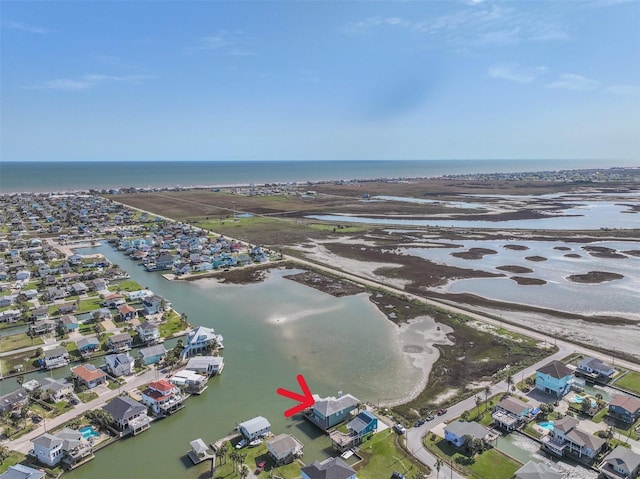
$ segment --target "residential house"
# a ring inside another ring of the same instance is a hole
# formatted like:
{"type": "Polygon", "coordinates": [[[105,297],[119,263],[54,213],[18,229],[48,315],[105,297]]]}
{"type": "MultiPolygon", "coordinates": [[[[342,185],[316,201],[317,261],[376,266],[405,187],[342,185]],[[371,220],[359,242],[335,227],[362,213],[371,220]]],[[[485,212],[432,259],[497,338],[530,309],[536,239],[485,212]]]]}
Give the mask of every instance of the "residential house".
{"type": "Polygon", "coordinates": [[[37,336],[50,333],[55,330],[56,324],[55,320],[49,319],[43,319],[45,320],[40,320],[33,323],[29,325],[29,336],[37,336]]]}
{"type": "Polygon", "coordinates": [[[63,347],[56,347],[49,350],[44,350],[44,367],[48,370],[68,365],[69,360],[69,355],[67,349],[63,347]]]}
{"type": "Polygon", "coordinates": [[[319,427],[326,430],[344,421],[349,417],[351,412],[360,404],[360,400],[350,394],[346,394],[336,397],[330,397],[316,400],[310,412],[306,417],[319,427]]]}
{"type": "Polygon", "coordinates": [[[76,317],[72,315],[65,315],[60,318],[58,323],[63,330],[68,333],[72,332],[78,329],[79,325],[78,321],[76,317]]]}
{"type": "Polygon", "coordinates": [[[466,438],[470,436],[471,437],[485,441],[487,441],[490,435],[490,431],[485,427],[476,422],[466,422],[457,420],[445,426],[444,430],[445,434],[445,440],[457,447],[462,447],[466,442],[466,438]]]}
{"type": "Polygon", "coordinates": [[[9,466],[8,468],[4,473],[0,474],[0,479],[46,479],[46,472],[41,470],[36,469],[26,466],[22,464],[15,464],[17,465],[9,466]]]}
{"type": "Polygon", "coordinates": [[[126,376],[133,374],[134,368],[134,359],[128,354],[120,353],[118,354],[113,354],[105,356],[104,360],[105,362],[106,368],[109,374],[115,377],[126,376]]]}
{"type": "Polygon", "coordinates": [[[34,454],[38,461],[51,467],[55,466],[63,461],[69,465],[73,465],[89,456],[93,455],[91,444],[86,440],[80,432],[69,428],[65,428],[55,434],[46,433],[33,440],[32,439],[34,454]]]}
{"type": "Polygon", "coordinates": [[[132,337],[127,333],[119,333],[121,334],[116,334],[110,337],[107,342],[109,349],[113,352],[121,352],[130,350],[132,346],[132,337]]]}
{"type": "Polygon", "coordinates": [[[11,309],[0,312],[0,322],[12,323],[16,322],[21,318],[22,314],[20,310],[16,309],[11,309]]]}
{"type": "Polygon", "coordinates": [[[173,272],[175,275],[179,275],[188,274],[191,272],[191,267],[189,263],[183,262],[178,264],[173,267],[173,272]]]}
{"type": "Polygon", "coordinates": [[[168,270],[172,268],[174,263],[174,258],[170,253],[162,252],[156,259],[156,264],[159,269],[164,270],[168,270]]]}
{"type": "Polygon", "coordinates": [[[51,301],[60,300],[58,299],[63,299],[68,296],[67,291],[58,286],[53,286],[49,288],[48,287],[47,293],[51,301]]]}
{"type": "Polygon", "coordinates": [[[143,361],[145,365],[154,364],[160,362],[167,352],[163,344],[152,346],[144,348],[139,351],[139,356],[143,361]]]}
{"type": "Polygon", "coordinates": [[[74,302],[70,302],[68,303],[60,304],[58,307],[58,313],[64,315],[64,314],[68,314],[74,312],[77,308],[76,304],[74,302]]]}
{"type": "Polygon", "coordinates": [[[356,472],[352,467],[348,465],[339,457],[327,459],[321,462],[315,461],[310,465],[301,468],[301,475],[302,479],[356,479],[356,472]]]}
{"type": "Polygon", "coordinates": [[[77,254],[72,254],[68,259],[69,264],[73,266],[77,266],[82,265],[83,259],[81,255],[77,254]]]}
{"type": "Polygon", "coordinates": [[[545,464],[529,461],[516,471],[515,476],[516,479],[562,479],[566,476],[562,473],[553,469],[545,464]]]}
{"type": "Polygon", "coordinates": [[[73,294],[78,295],[86,294],[89,290],[88,286],[85,283],[81,282],[77,282],[72,285],[71,288],[73,292],[73,294]]]}
{"type": "Polygon", "coordinates": [[[276,466],[279,466],[290,463],[303,454],[303,444],[296,438],[292,435],[286,434],[279,434],[279,435],[267,441],[266,444],[268,453],[275,462],[276,466]]]}
{"type": "Polygon", "coordinates": [[[637,479],[640,475],[640,455],[621,445],[619,445],[605,457],[598,468],[602,476],[608,479],[637,479]]]}
{"type": "Polygon", "coordinates": [[[165,302],[164,298],[158,295],[152,295],[144,298],[143,303],[143,313],[146,317],[146,315],[156,314],[164,312],[164,308],[165,302]]]}
{"type": "Polygon", "coordinates": [[[172,413],[182,408],[184,404],[184,398],[180,392],[179,388],[165,379],[160,379],[149,384],[147,389],[142,392],[141,396],[143,404],[149,406],[154,414],[161,417],[172,413]]]}
{"type": "Polygon", "coordinates": [[[134,319],[138,317],[138,313],[136,309],[127,304],[125,304],[118,307],[118,311],[120,316],[120,319],[124,321],[128,321],[134,319]]]}
{"type": "Polygon", "coordinates": [[[17,301],[17,295],[6,295],[0,297],[0,307],[5,307],[9,306],[13,304],[17,301]]]}
{"type": "Polygon", "coordinates": [[[102,371],[91,364],[85,364],[87,365],[82,365],[71,368],[72,377],[78,381],[79,383],[85,385],[89,389],[91,389],[105,383],[107,375],[102,371]]]}
{"type": "Polygon", "coordinates": [[[576,373],[598,382],[606,382],[610,381],[617,371],[610,365],[607,364],[596,358],[587,357],[578,363],[576,373]]]}
{"type": "Polygon", "coordinates": [[[112,425],[117,429],[121,431],[123,435],[130,434],[135,435],[149,428],[151,420],[147,415],[148,410],[146,406],[134,400],[128,396],[120,396],[115,398],[103,407],[102,409],[111,414],[113,421],[112,425]]]}
{"type": "Polygon", "coordinates": [[[269,434],[271,425],[267,419],[261,416],[257,416],[253,418],[248,420],[241,423],[237,426],[238,431],[249,441],[262,437],[265,437],[269,434]]]}
{"type": "Polygon", "coordinates": [[[113,318],[111,311],[107,308],[100,308],[91,312],[90,317],[91,319],[86,322],[94,321],[98,322],[108,320],[112,320],[113,318]]]}
{"type": "Polygon", "coordinates": [[[137,332],[138,331],[141,342],[147,344],[154,344],[160,339],[160,335],[158,326],[154,323],[150,321],[144,321],[139,324],[136,328],[137,332]]]}
{"type": "Polygon", "coordinates": [[[640,418],[640,399],[624,394],[616,394],[609,404],[609,415],[626,424],[632,424],[640,418]]]}
{"type": "Polygon", "coordinates": [[[127,303],[125,299],[121,294],[117,293],[114,294],[111,294],[105,297],[103,305],[109,308],[117,308],[127,303]]]}
{"type": "Polygon", "coordinates": [[[29,289],[21,291],[21,294],[24,295],[27,300],[31,300],[36,299],[39,293],[37,289],[29,289]]]}
{"type": "Polygon", "coordinates": [[[366,410],[361,412],[353,419],[347,423],[347,434],[336,429],[331,432],[330,436],[333,446],[341,452],[354,447],[362,443],[364,439],[377,431],[378,421],[376,416],[366,410]]]}
{"type": "Polygon", "coordinates": [[[148,297],[152,296],[155,294],[153,292],[147,289],[142,289],[144,290],[140,290],[129,292],[128,295],[130,301],[141,301],[148,297]]]}
{"type": "Polygon", "coordinates": [[[27,404],[29,400],[28,391],[22,387],[17,390],[7,394],[0,396],[0,411],[11,411],[19,408],[27,404]]]}
{"type": "Polygon", "coordinates": [[[182,354],[184,358],[206,352],[210,351],[218,345],[222,343],[223,337],[214,333],[214,329],[202,326],[198,326],[195,330],[190,331],[187,335],[187,344],[182,354]]]}
{"type": "Polygon", "coordinates": [[[100,348],[100,342],[94,337],[84,337],[76,341],[77,348],[79,352],[83,357],[91,354],[100,348]]]}
{"type": "Polygon", "coordinates": [[[208,378],[207,376],[197,372],[185,369],[177,372],[169,379],[171,383],[181,388],[191,394],[202,394],[207,388],[207,382],[208,378]]]}
{"type": "Polygon", "coordinates": [[[197,372],[203,373],[209,376],[219,374],[222,372],[224,365],[224,359],[220,356],[196,356],[189,359],[185,369],[197,372]]]}
{"type": "Polygon", "coordinates": [[[579,421],[571,416],[566,416],[554,422],[554,429],[551,434],[542,438],[543,447],[547,450],[559,456],[563,456],[567,453],[575,454],[579,458],[587,458],[592,459],[599,453],[606,442],[605,440],[585,432],[577,428],[579,421]]]}
{"type": "Polygon", "coordinates": [[[102,291],[107,290],[107,283],[106,279],[99,278],[92,280],[90,283],[90,289],[96,291],[102,291]]]}
{"type": "Polygon", "coordinates": [[[49,318],[48,306],[41,306],[43,307],[36,308],[32,310],[31,315],[33,321],[39,321],[44,320],[49,318]]]}
{"type": "Polygon", "coordinates": [[[31,272],[27,270],[21,270],[16,273],[16,280],[19,281],[27,281],[29,280],[31,276],[31,272]]]}
{"type": "Polygon", "coordinates": [[[563,397],[570,389],[573,376],[573,371],[560,361],[554,360],[538,369],[536,372],[536,389],[559,398],[563,397]]]}
{"type": "Polygon", "coordinates": [[[73,385],[65,379],[54,379],[45,377],[39,380],[40,385],[40,389],[42,392],[42,398],[55,403],[62,401],[65,397],[73,392],[73,385]]]}
{"type": "Polygon", "coordinates": [[[531,411],[531,407],[522,401],[514,397],[505,397],[495,405],[492,417],[496,425],[508,431],[512,431],[524,425],[531,411]]]}

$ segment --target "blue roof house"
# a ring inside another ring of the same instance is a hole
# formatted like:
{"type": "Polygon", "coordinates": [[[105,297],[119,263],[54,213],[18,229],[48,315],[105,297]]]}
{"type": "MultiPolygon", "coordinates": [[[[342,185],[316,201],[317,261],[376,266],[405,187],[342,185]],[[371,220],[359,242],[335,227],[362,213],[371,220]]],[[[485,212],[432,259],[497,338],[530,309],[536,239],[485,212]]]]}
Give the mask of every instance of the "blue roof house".
{"type": "Polygon", "coordinates": [[[574,378],[573,371],[560,361],[554,360],[538,369],[536,372],[536,389],[559,398],[563,397],[571,389],[571,380],[574,378]]]}

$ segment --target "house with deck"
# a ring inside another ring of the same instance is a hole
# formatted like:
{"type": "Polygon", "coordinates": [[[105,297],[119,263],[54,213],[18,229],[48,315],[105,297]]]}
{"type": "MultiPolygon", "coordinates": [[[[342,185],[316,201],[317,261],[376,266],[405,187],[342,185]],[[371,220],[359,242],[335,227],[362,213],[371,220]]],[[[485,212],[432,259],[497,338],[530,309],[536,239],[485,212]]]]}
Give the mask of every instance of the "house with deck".
{"type": "Polygon", "coordinates": [[[17,465],[9,466],[7,470],[0,475],[0,479],[45,479],[47,474],[43,470],[35,469],[31,467],[26,466],[22,464],[15,464],[17,465]]]}
{"type": "Polygon", "coordinates": [[[59,327],[63,329],[67,333],[73,332],[79,328],[79,323],[76,317],[72,315],[66,315],[61,317],[58,321],[59,327]]]}
{"type": "Polygon", "coordinates": [[[103,303],[104,306],[110,308],[117,308],[122,305],[126,304],[126,301],[122,294],[115,293],[106,296],[103,303]]]}
{"type": "Polygon", "coordinates": [[[80,383],[90,389],[94,388],[102,384],[106,383],[106,373],[91,364],[86,364],[71,368],[72,377],[80,383]]]}
{"type": "Polygon", "coordinates": [[[339,457],[327,459],[321,462],[315,461],[311,464],[300,469],[302,479],[356,479],[356,472],[352,467],[348,465],[339,457]]]}
{"type": "Polygon", "coordinates": [[[579,421],[571,416],[566,416],[554,422],[554,429],[552,433],[542,438],[542,444],[544,449],[558,456],[563,456],[571,453],[579,459],[593,459],[602,449],[606,442],[605,440],[583,431],[577,428],[579,421]]]}
{"type": "Polygon", "coordinates": [[[134,400],[128,396],[120,396],[115,398],[103,407],[102,409],[111,414],[113,419],[112,426],[121,432],[121,436],[130,434],[135,435],[146,430],[150,427],[151,419],[147,416],[148,407],[134,400]]]}
{"type": "Polygon", "coordinates": [[[32,440],[34,455],[39,462],[48,466],[53,467],[62,462],[70,466],[72,466],[81,461],[93,456],[92,446],[88,440],[86,440],[80,432],[69,428],[65,428],[54,434],[46,433],[32,440]]]}
{"type": "Polygon", "coordinates": [[[76,341],[77,348],[81,356],[85,357],[90,355],[100,348],[100,342],[94,337],[85,337],[76,341]]]}
{"type": "Polygon", "coordinates": [[[267,419],[261,416],[257,416],[253,418],[243,422],[239,424],[237,428],[244,438],[245,438],[249,441],[262,437],[265,437],[269,434],[271,425],[267,419]]]}
{"type": "Polygon", "coordinates": [[[150,321],[144,321],[139,324],[136,328],[137,332],[139,333],[140,341],[145,344],[155,344],[160,338],[160,334],[158,326],[154,322],[150,321]]]}
{"type": "Polygon", "coordinates": [[[4,395],[0,396],[0,411],[4,412],[8,411],[12,411],[28,404],[29,398],[28,392],[23,386],[17,390],[4,395]]]}
{"type": "Polygon", "coordinates": [[[612,379],[616,372],[615,368],[597,358],[587,357],[579,362],[576,369],[576,374],[584,377],[589,380],[602,383],[604,382],[608,382],[612,379]]]}
{"type": "Polygon", "coordinates": [[[537,389],[547,394],[560,398],[564,396],[571,388],[571,381],[574,376],[573,371],[560,361],[554,360],[538,369],[536,372],[536,377],[535,381],[537,389]]]}
{"type": "Polygon", "coordinates": [[[608,406],[610,416],[626,424],[632,424],[640,418],[640,399],[626,394],[616,394],[610,402],[608,406]]]}
{"type": "Polygon", "coordinates": [[[39,380],[40,385],[40,389],[42,392],[42,399],[48,400],[52,402],[60,402],[67,396],[73,393],[73,384],[64,379],[54,379],[45,377],[39,380]]]}
{"type": "Polygon", "coordinates": [[[153,314],[158,314],[164,312],[166,303],[165,299],[163,297],[153,294],[155,295],[145,297],[143,301],[143,313],[145,316],[153,314]]]}
{"type": "Polygon", "coordinates": [[[129,354],[123,353],[106,355],[104,359],[108,373],[115,377],[126,376],[133,374],[134,370],[134,359],[129,354]]]}
{"type": "Polygon", "coordinates": [[[132,344],[132,337],[127,333],[120,333],[112,336],[108,338],[107,344],[111,352],[125,352],[131,350],[132,344]]]}
{"type": "Polygon", "coordinates": [[[190,358],[185,368],[185,369],[205,374],[209,376],[220,374],[224,367],[224,361],[222,356],[195,356],[190,358]]]}
{"type": "Polygon", "coordinates": [[[141,393],[142,403],[150,407],[152,411],[156,416],[163,417],[171,414],[184,407],[184,399],[178,387],[165,379],[151,382],[145,390],[141,393]]]}
{"type": "Polygon", "coordinates": [[[529,461],[516,471],[515,475],[515,479],[565,479],[565,474],[553,469],[545,464],[532,461],[529,461]]]}
{"type": "Polygon", "coordinates": [[[341,423],[350,417],[350,413],[360,404],[360,400],[350,394],[339,394],[338,397],[329,397],[322,399],[316,399],[311,411],[304,416],[325,431],[332,427],[341,423]]]}
{"type": "Polygon", "coordinates": [[[118,307],[119,318],[123,321],[129,321],[134,319],[138,317],[138,313],[136,309],[131,306],[127,304],[125,304],[118,307]]]}
{"type": "Polygon", "coordinates": [[[44,350],[44,357],[43,362],[45,369],[49,370],[65,366],[69,363],[69,355],[67,349],[63,347],[56,347],[49,350],[44,350]]]}
{"type": "Polygon", "coordinates": [[[333,447],[342,452],[352,448],[360,444],[369,436],[373,434],[377,430],[378,420],[375,415],[366,410],[359,413],[357,416],[347,423],[347,433],[336,430],[331,431],[330,436],[333,447]]]}
{"type": "Polygon", "coordinates": [[[303,456],[303,444],[296,438],[292,435],[286,434],[280,434],[272,439],[271,439],[266,442],[267,450],[269,455],[274,461],[277,466],[288,464],[292,462],[297,458],[303,456]]]}
{"type": "Polygon", "coordinates": [[[187,344],[182,354],[183,358],[185,358],[208,352],[222,344],[223,338],[220,334],[215,334],[214,329],[202,326],[200,326],[187,333],[187,344]]]}
{"type": "Polygon", "coordinates": [[[507,431],[512,431],[519,428],[525,424],[531,412],[531,407],[522,401],[514,397],[505,397],[495,405],[492,415],[493,420],[495,425],[507,431]]]}
{"type": "Polygon", "coordinates": [[[615,449],[605,456],[603,460],[598,467],[600,474],[607,479],[637,479],[640,475],[640,455],[632,450],[619,444],[615,449]]]}

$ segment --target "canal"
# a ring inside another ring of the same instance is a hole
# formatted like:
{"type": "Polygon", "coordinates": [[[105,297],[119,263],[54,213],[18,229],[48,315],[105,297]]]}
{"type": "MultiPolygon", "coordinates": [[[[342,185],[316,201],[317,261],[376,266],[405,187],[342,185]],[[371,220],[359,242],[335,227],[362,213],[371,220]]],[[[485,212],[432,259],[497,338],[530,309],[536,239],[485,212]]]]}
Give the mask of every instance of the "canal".
{"type": "Polygon", "coordinates": [[[283,411],[295,404],[275,394],[278,386],[297,391],[296,374],[303,374],[313,392],[321,396],[334,395],[340,391],[353,394],[363,401],[389,403],[403,399],[424,374],[411,364],[402,350],[396,327],[382,315],[364,294],[337,298],[284,278],[290,271],[276,270],[262,283],[243,285],[224,285],[211,278],[192,282],[167,281],[158,273],[148,273],[107,244],[98,247],[81,250],[80,254],[101,253],[124,269],[142,285],[167,298],[178,312],[187,314],[190,324],[211,327],[224,336],[225,369],[222,375],[211,379],[206,393],[187,400],[185,408],[169,418],[154,422],[150,430],[141,435],[120,441],[98,452],[94,460],[67,475],[69,479],[80,478],[104,479],[116,477],[196,478],[209,468],[207,464],[192,466],[185,456],[190,441],[200,437],[209,442],[229,434],[237,423],[257,415],[265,416],[271,423],[273,433],[292,433],[305,444],[305,462],[327,457],[330,452],[330,441],[306,422],[284,418],[283,411]]]}

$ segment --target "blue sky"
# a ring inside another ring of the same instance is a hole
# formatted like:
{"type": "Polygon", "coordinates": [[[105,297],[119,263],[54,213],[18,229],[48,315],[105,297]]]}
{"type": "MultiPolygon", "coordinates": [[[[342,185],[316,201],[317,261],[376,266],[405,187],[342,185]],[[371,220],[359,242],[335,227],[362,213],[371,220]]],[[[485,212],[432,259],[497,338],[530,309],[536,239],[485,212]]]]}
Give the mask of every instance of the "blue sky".
{"type": "Polygon", "coordinates": [[[223,160],[456,159],[607,158],[638,165],[640,154],[640,3],[610,0],[534,2],[454,1],[335,1],[263,2],[75,1],[26,2],[4,0],[1,15],[1,160],[223,160]]]}

